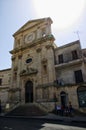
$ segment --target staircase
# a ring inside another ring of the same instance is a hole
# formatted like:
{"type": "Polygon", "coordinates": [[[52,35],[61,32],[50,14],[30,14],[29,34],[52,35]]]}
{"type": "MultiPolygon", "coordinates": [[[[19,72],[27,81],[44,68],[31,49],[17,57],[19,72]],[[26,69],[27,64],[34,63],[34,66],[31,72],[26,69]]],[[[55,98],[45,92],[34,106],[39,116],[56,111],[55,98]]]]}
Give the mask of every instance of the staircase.
{"type": "Polygon", "coordinates": [[[17,107],[13,110],[6,114],[8,116],[42,116],[48,114],[46,113],[48,112],[43,109],[41,109],[43,108],[38,105],[34,103],[26,103],[28,104],[21,105],[17,107]]]}

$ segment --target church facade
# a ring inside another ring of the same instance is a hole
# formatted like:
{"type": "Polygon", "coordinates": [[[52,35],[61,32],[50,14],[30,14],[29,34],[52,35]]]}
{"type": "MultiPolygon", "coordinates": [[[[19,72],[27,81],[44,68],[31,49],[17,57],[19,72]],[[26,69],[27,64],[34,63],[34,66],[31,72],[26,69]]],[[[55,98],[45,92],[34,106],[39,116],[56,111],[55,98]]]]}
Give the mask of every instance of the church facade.
{"type": "Polygon", "coordinates": [[[81,49],[80,41],[75,41],[71,43],[59,47],[58,48],[54,42],[55,40],[54,36],[52,34],[51,26],[52,22],[51,18],[45,18],[41,19],[38,19],[29,21],[16,32],[15,32],[13,36],[14,38],[14,45],[13,50],[10,51],[10,52],[12,56],[11,58],[12,62],[12,67],[8,69],[0,71],[0,97],[2,104],[6,104],[8,101],[10,104],[15,103],[24,103],[22,104],[29,103],[38,103],[44,105],[49,109],[49,111],[53,110],[55,104],[60,105],[67,106],[69,102],[71,102],[74,108],[78,109],[82,111],[86,112],[86,49],[81,49]]]}

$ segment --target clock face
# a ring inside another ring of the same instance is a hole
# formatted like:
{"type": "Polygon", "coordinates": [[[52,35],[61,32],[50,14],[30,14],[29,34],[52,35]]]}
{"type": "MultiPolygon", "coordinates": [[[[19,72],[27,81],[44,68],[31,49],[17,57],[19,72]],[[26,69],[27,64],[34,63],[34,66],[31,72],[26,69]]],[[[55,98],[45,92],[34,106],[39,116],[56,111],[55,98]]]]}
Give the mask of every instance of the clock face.
{"type": "Polygon", "coordinates": [[[33,41],[35,37],[35,34],[33,33],[29,34],[27,34],[25,38],[25,43],[28,43],[33,41]]]}

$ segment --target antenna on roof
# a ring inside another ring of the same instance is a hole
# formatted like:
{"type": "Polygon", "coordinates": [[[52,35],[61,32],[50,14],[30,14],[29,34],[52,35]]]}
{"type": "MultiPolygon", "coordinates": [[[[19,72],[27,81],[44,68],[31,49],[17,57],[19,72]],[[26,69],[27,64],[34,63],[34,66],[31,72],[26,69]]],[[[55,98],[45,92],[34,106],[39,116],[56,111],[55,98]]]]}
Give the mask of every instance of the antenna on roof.
{"type": "MultiPolygon", "coordinates": [[[[78,30],[75,32],[73,33],[76,33],[79,41],[80,46],[82,49],[81,45],[80,34],[78,30]]],[[[82,53],[82,55],[83,55],[83,54],[82,53]]]]}
{"type": "Polygon", "coordinates": [[[79,41],[80,46],[82,49],[81,45],[80,34],[81,33],[77,30],[78,31],[73,32],[76,33],[79,41]]]}
{"type": "Polygon", "coordinates": [[[75,31],[74,33],[76,33],[79,41],[80,41],[80,38],[79,31],[75,31]]]}

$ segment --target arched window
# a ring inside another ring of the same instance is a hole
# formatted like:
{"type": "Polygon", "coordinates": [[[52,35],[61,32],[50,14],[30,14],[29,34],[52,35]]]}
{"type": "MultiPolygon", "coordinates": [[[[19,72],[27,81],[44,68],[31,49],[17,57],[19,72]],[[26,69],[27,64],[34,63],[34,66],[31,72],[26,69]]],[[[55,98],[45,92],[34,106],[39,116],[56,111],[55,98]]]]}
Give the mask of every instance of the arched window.
{"type": "Polygon", "coordinates": [[[79,103],[79,107],[86,107],[86,86],[81,86],[83,87],[79,87],[77,90],[78,99],[79,103]]]}

